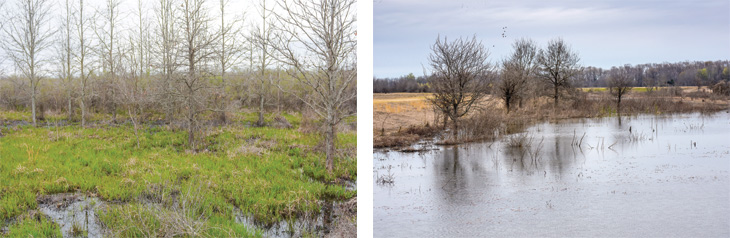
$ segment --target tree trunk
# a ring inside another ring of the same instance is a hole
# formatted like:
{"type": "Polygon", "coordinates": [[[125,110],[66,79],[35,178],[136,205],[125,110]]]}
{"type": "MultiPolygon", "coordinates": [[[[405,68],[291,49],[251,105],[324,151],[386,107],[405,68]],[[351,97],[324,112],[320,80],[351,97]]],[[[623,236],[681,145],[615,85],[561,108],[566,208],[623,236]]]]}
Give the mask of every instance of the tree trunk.
{"type": "Polygon", "coordinates": [[[455,117],[451,117],[452,125],[452,133],[454,137],[455,141],[458,141],[459,137],[458,128],[458,122],[456,118],[455,117]]]}
{"type": "Polygon", "coordinates": [[[188,142],[190,146],[190,147],[194,152],[197,149],[195,144],[194,127],[194,117],[193,119],[194,113],[192,109],[188,112],[188,142]]]}
{"type": "Polygon", "coordinates": [[[85,121],[86,113],[84,100],[85,94],[85,90],[82,90],[81,101],[80,99],[81,117],[81,126],[84,127],[85,127],[85,121]]]}
{"type": "Polygon", "coordinates": [[[505,106],[508,114],[510,111],[510,105],[511,97],[510,95],[506,95],[505,100],[505,106]]]}
{"type": "MultiPolygon", "coordinates": [[[[35,85],[32,80],[31,83],[31,102],[32,118],[33,126],[35,127],[37,126],[36,119],[36,94],[35,85]]],[[[36,83],[37,85],[37,82],[36,83]]]]}
{"type": "Polygon", "coordinates": [[[260,94],[260,99],[258,116],[258,120],[256,124],[259,126],[263,126],[265,125],[264,118],[264,106],[265,100],[263,92],[264,86],[263,88],[263,83],[262,86],[260,94]]]}
{"type": "Polygon", "coordinates": [[[112,91],[112,123],[115,124],[117,123],[117,119],[116,121],[117,115],[117,106],[115,102],[114,103],[114,98],[115,96],[113,90],[112,91]]]}
{"type": "MultiPolygon", "coordinates": [[[[330,174],[331,175],[333,171],[333,161],[335,146],[336,139],[335,126],[336,126],[333,122],[328,122],[326,137],[326,167],[329,175],[330,174]]],[[[330,120],[332,119],[327,119],[330,120]]]]}
{"type": "Polygon", "coordinates": [[[68,119],[66,119],[70,122],[72,120],[73,116],[73,110],[72,103],[71,92],[69,89],[68,96],[68,119]]]}
{"type": "Polygon", "coordinates": [[[445,130],[447,128],[448,124],[448,117],[445,113],[443,116],[443,120],[442,129],[445,130]]]}
{"type": "Polygon", "coordinates": [[[558,86],[556,86],[558,85],[554,86],[554,104],[556,108],[558,105],[558,97],[559,99],[558,90],[558,86]]]}

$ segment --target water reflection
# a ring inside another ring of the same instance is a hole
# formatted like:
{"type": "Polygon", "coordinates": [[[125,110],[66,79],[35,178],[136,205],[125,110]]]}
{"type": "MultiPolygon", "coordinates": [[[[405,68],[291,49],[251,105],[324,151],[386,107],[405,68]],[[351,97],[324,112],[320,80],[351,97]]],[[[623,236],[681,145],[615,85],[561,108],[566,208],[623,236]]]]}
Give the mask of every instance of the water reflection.
{"type": "Polygon", "coordinates": [[[730,130],[730,118],[724,113],[710,116],[697,114],[672,116],[624,116],[619,125],[617,118],[567,120],[557,123],[543,123],[529,128],[523,133],[496,141],[448,147],[422,153],[375,152],[374,175],[378,176],[391,171],[396,179],[392,186],[374,185],[374,236],[404,237],[425,236],[625,236],[730,236],[730,164],[730,144],[726,143],[730,130]]]}

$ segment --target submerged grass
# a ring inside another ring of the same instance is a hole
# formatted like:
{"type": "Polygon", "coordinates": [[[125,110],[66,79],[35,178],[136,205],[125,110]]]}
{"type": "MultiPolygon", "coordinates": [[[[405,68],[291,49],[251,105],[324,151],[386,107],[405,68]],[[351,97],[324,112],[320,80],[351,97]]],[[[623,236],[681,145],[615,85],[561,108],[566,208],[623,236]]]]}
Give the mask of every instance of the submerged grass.
{"type": "MultiPolygon", "coordinates": [[[[204,138],[205,152],[195,153],[186,150],[186,132],[169,130],[154,126],[144,126],[140,129],[139,148],[137,146],[132,125],[108,126],[84,129],[76,126],[67,126],[58,128],[21,126],[0,128],[0,172],[0,220],[6,221],[38,207],[36,196],[67,192],[88,194],[116,204],[101,212],[100,220],[110,229],[114,230],[132,221],[143,223],[153,230],[164,224],[164,219],[146,214],[159,211],[163,214],[174,214],[174,207],[161,205],[158,210],[150,210],[146,204],[151,201],[155,204],[165,201],[168,205],[181,202],[179,194],[197,185],[200,194],[195,212],[185,215],[194,221],[203,223],[202,227],[211,227],[203,233],[212,236],[244,236],[255,235],[254,231],[234,222],[234,209],[265,223],[269,223],[307,213],[316,213],[320,210],[319,200],[328,198],[345,200],[355,196],[356,191],[347,191],[344,186],[327,184],[339,179],[356,180],[356,160],[353,153],[339,153],[335,161],[335,167],[332,176],[326,172],[323,151],[316,149],[321,137],[314,133],[301,133],[296,128],[302,120],[300,114],[283,114],[295,128],[246,127],[245,123],[251,115],[242,115],[242,119],[229,125],[209,129],[204,138]],[[241,147],[255,148],[260,153],[249,153],[241,147]],[[138,221],[133,219],[119,220],[135,216],[145,218],[138,221]],[[149,199],[168,196],[166,199],[149,199]]],[[[338,147],[353,151],[357,144],[354,131],[338,134],[338,147]]],[[[127,230],[121,236],[150,235],[143,231],[127,230]]],[[[10,227],[11,235],[18,228],[10,227]]]]}

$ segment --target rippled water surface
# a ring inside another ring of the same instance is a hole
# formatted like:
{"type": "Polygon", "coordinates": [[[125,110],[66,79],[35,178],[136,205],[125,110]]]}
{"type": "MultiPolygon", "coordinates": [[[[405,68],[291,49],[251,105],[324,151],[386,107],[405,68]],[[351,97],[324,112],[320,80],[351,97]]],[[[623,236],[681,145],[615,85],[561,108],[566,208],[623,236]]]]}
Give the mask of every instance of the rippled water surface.
{"type": "Polygon", "coordinates": [[[428,152],[414,153],[378,151],[374,153],[374,181],[383,176],[393,176],[393,184],[374,184],[374,236],[379,237],[548,236],[554,237],[577,236],[730,237],[730,114],[723,112],[710,115],[694,114],[624,117],[620,124],[617,118],[586,119],[544,123],[528,128],[526,132],[496,141],[449,147],[433,147],[428,152]]]}

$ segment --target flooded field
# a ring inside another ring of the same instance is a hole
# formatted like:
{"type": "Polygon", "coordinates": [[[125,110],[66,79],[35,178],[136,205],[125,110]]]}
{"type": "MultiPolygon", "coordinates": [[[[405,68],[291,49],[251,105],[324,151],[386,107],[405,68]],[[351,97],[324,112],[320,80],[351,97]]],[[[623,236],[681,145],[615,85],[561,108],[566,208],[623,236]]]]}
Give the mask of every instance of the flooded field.
{"type": "Polygon", "coordinates": [[[692,114],[624,117],[620,123],[617,118],[566,120],[555,123],[542,123],[529,128],[523,133],[509,136],[498,141],[469,144],[452,147],[433,146],[428,142],[415,147],[427,151],[416,153],[374,151],[374,193],[374,237],[399,237],[528,236],[589,237],[593,236],[672,237],[730,237],[730,114],[724,111],[713,115],[692,114]]]}

